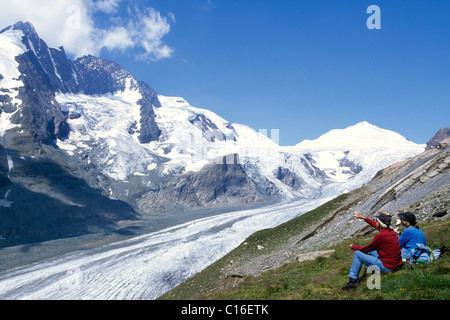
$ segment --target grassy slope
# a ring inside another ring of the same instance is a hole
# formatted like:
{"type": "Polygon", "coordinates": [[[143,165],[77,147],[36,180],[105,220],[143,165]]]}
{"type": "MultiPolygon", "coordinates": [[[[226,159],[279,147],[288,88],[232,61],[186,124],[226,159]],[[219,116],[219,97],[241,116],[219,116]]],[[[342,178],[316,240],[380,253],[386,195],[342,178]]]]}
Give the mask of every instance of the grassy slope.
{"type": "MultiPolygon", "coordinates": [[[[236,279],[226,280],[225,271],[230,264],[239,265],[253,259],[262,252],[248,249],[261,245],[265,247],[265,254],[279,250],[291,239],[310,227],[320,222],[325,217],[330,215],[348,200],[348,194],[345,194],[297,218],[287,222],[275,228],[262,230],[252,235],[233,251],[198,274],[164,295],[159,299],[450,299],[450,279],[448,273],[450,269],[450,260],[448,256],[433,263],[414,266],[412,269],[408,266],[396,273],[382,276],[381,290],[370,290],[366,288],[365,283],[358,289],[351,291],[341,291],[341,286],[346,282],[348,273],[353,257],[353,251],[348,248],[349,243],[367,244],[374,235],[355,238],[345,241],[325,249],[336,249],[335,253],[329,258],[320,257],[315,260],[301,263],[288,263],[278,268],[270,270],[258,276],[246,276],[240,283],[236,289],[229,284],[240,280],[236,279]]],[[[444,220],[421,226],[427,236],[428,246],[435,249],[448,244],[450,221],[444,220]]]]}
{"type": "MultiPolygon", "coordinates": [[[[381,288],[371,290],[367,288],[368,276],[363,280],[357,289],[349,291],[341,291],[341,286],[345,284],[353,256],[353,251],[348,248],[349,243],[368,243],[372,237],[366,237],[347,240],[330,248],[337,251],[329,258],[318,257],[313,261],[298,263],[289,263],[279,268],[268,271],[256,277],[246,277],[237,288],[206,297],[210,299],[325,299],[346,299],[429,300],[435,299],[444,300],[450,300],[450,254],[446,254],[442,258],[430,263],[422,263],[411,266],[407,264],[398,272],[381,276],[381,288]]],[[[435,249],[448,244],[448,238],[450,226],[450,221],[448,220],[432,222],[421,227],[427,237],[427,243],[430,248],[435,249]]]]}

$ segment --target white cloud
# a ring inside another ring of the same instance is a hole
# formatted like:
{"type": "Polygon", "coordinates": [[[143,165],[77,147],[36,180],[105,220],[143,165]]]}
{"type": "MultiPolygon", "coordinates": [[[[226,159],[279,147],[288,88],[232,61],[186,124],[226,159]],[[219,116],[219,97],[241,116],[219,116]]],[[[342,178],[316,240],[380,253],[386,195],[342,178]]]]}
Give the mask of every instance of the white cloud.
{"type": "Polygon", "coordinates": [[[95,1],[90,1],[90,5],[92,6],[93,10],[96,10],[104,12],[109,14],[117,12],[117,11],[119,4],[122,0],[99,0],[95,1]]]}
{"type": "Polygon", "coordinates": [[[169,12],[168,15],[168,16],[171,20],[171,21],[175,23],[176,22],[176,18],[173,12],[169,12]]]}
{"type": "Polygon", "coordinates": [[[160,13],[151,8],[138,15],[138,19],[135,21],[130,19],[129,26],[130,32],[134,40],[143,48],[145,52],[139,56],[142,59],[158,60],[170,57],[174,51],[162,42],[162,38],[170,31],[170,25],[165,17],[161,17],[160,13]]]}
{"type": "MultiPolygon", "coordinates": [[[[126,19],[117,14],[122,0],[37,0],[2,0],[2,9],[0,13],[1,29],[19,21],[29,21],[34,25],[38,33],[50,47],[56,47],[63,46],[68,54],[78,57],[88,54],[98,55],[102,49],[113,51],[117,50],[124,51],[130,49],[139,49],[138,58],[154,61],[171,57],[174,50],[163,42],[163,38],[170,30],[170,24],[167,18],[161,16],[159,12],[151,8],[128,10],[128,14],[126,19]],[[109,26],[100,28],[95,25],[95,14],[100,12],[107,15],[109,26]]],[[[170,21],[175,22],[175,17],[172,12],[169,16],[170,21]]]]}
{"type": "Polygon", "coordinates": [[[129,48],[134,46],[133,40],[130,36],[129,31],[123,27],[116,27],[107,31],[103,31],[101,37],[101,41],[100,46],[105,48],[111,51],[116,50],[124,51],[129,48]]]}
{"type": "Polygon", "coordinates": [[[202,10],[206,11],[210,10],[215,6],[213,5],[211,0],[205,0],[207,1],[203,4],[202,9],[202,10]]]}

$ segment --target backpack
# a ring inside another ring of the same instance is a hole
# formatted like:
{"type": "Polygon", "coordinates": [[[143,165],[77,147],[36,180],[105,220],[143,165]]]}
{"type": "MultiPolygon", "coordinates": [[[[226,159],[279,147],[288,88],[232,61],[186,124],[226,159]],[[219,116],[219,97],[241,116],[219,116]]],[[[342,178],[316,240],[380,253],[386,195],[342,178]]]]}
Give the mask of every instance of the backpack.
{"type": "Polygon", "coordinates": [[[428,247],[423,244],[418,243],[420,244],[416,244],[417,247],[411,250],[412,251],[408,254],[407,259],[411,265],[412,264],[418,262],[430,262],[435,260],[435,256],[433,251],[428,247]]]}

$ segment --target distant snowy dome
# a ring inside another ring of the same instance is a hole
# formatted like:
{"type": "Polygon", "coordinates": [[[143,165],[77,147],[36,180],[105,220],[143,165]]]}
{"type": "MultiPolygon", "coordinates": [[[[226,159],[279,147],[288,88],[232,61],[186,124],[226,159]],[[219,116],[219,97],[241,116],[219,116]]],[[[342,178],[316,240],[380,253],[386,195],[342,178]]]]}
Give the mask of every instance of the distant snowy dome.
{"type": "Polygon", "coordinates": [[[339,148],[373,148],[392,147],[396,148],[416,146],[416,144],[410,141],[398,133],[388,130],[380,128],[365,121],[364,121],[344,129],[334,129],[314,140],[305,140],[296,145],[297,148],[306,149],[339,148]]]}

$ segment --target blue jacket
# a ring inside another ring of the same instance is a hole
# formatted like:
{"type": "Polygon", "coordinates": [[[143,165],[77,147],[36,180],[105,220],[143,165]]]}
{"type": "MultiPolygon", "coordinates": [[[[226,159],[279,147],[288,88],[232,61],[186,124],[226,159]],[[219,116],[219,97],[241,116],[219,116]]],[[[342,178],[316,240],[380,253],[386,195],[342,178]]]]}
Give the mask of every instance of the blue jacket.
{"type": "Polygon", "coordinates": [[[406,229],[405,229],[399,238],[399,241],[401,248],[408,249],[413,249],[417,247],[417,244],[422,244],[426,246],[426,239],[424,234],[422,230],[413,226],[410,227],[406,229]]]}

